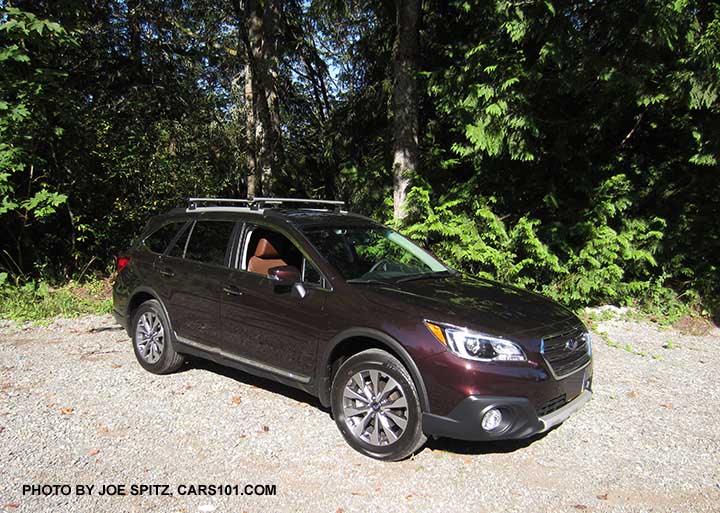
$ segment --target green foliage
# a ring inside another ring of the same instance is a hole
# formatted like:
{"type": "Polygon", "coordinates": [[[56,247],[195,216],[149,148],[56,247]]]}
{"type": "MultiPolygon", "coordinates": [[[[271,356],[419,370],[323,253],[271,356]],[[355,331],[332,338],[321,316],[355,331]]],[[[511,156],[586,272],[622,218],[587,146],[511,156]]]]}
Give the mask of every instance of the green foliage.
{"type": "Polygon", "coordinates": [[[633,187],[622,173],[605,180],[593,193],[591,207],[584,212],[584,218],[569,230],[573,239],[579,242],[578,247],[568,248],[566,265],[568,276],[556,285],[550,285],[547,290],[553,296],[572,304],[578,305],[605,302],[626,304],[645,294],[651,286],[651,278],[657,265],[654,256],[658,249],[665,221],[656,217],[651,220],[629,217],[633,187]]]}
{"type": "Polygon", "coordinates": [[[424,71],[436,118],[428,126],[429,170],[423,177],[434,202],[427,219],[415,218],[420,227],[410,229],[421,237],[427,232],[463,244],[463,249],[445,252],[445,257],[473,273],[479,263],[483,272],[499,279],[534,288],[572,305],[597,303],[636,304],[677,317],[681,301],[713,303],[720,294],[717,256],[720,252],[720,228],[712,220],[720,210],[719,140],[711,135],[720,130],[720,46],[718,38],[720,6],[691,1],[668,4],[641,1],[616,4],[600,12],[591,4],[579,2],[496,2],[470,2],[429,21],[446,26],[435,33],[436,64],[424,71]],[[519,242],[536,250],[527,257],[539,268],[533,270],[517,251],[519,242]]]}
{"type": "Polygon", "coordinates": [[[172,52],[154,35],[137,48],[140,19],[148,20],[145,28],[158,36],[175,12],[170,4],[155,2],[136,5],[131,14],[125,4],[105,5],[96,11],[77,9],[72,5],[60,3],[40,6],[32,13],[10,7],[2,12],[0,32],[6,45],[1,49],[0,102],[0,270],[37,279],[66,280],[87,268],[109,271],[116,253],[127,246],[149,216],[179,204],[183,196],[212,194],[237,195],[240,171],[234,152],[244,148],[233,133],[237,126],[226,121],[220,102],[219,70],[209,65],[222,49],[204,46],[203,38],[213,33],[219,22],[206,12],[201,21],[204,30],[199,32],[193,10],[182,11],[180,26],[189,26],[197,37],[188,36],[184,29],[172,28],[173,48],[184,48],[182,53],[172,52]]]}
{"type": "Polygon", "coordinates": [[[448,199],[433,207],[428,189],[413,187],[408,198],[409,210],[408,226],[405,231],[410,238],[431,249],[438,256],[452,266],[472,274],[525,287],[536,288],[546,281],[566,272],[556,256],[538,238],[535,230],[540,222],[523,216],[512,227],[508,227],[504,221],[494,213],[491,207],[493,200],[477,197],[468,200],[458,199],[448,199]]]}
{"type": "Polygon", "coordinates": [[[648,221],[628,216],[632,191],[625,175],[616,175],[603,182],[593,193],[592,202],[575,225],[565,228],[568,233],[562,240],[574,243],[550,244],[557,230],[544,229],[539,220],[523,216],[510,223],[493,212],[494,198],[484,199],[478,195],[471,199],[443,199],[436,205],[432,204],[429,189],[414,187],[409,198],[410,222],[405,231],[408,236],[426,246],[452,266],[472,274],[536,290],[574,307],[606,303],[637,306],[647,309],[663,309],[665,313],[675,318],[686,310],[658,276],[655,257],[662,237],[663,221],[658,218],[648,221]]]}
{"type": "MultiPolygon", "coordinates": [[[[720,4],[695,0],[617,2],[600,8],[593,2],[542,0],[469,0],[462,2],[423,2],[421,39],[420,162],[409,201],[410,216],[402,229],[459,270],[540,291],[575,307],[604,302],[637,306],[671,320],[700,305],[720,315],[720,137],[720,4]]],[[[245,196],[252,138],[246,131],[246,115],[254,110],[244,95],[245,55],[241,41],[247,27],[229,2],[152,0],[145,2],[108,0],[90,8],[73,2],[19,2],[0,11],[0,270],[23,282],[49,280],[56,284],[84,271],[109,271],[114,255],[126,248],[148,217],[181,203],[189,195],[245,196]]],[[[278,61],[274,92],[279,99],[282,151],[276,194],[344,199],[351,209],[383,221],[390,220],[393,149],[392,117],[393,47],[397,16],[393,2],[290,0],[281,4],[273,51],[278,61]]]]}
{"type": "Polygon", "coordinates": [[[34,122],[33,116],[37,99],[44,95],[48,78],[54,73],[34,64],[28,48],[33,45],[38,45],[54,50],[61,46],[74,43],[73,39],[61,25],[13,7],[8,7],[0,14],[5,20],[0,26],[0,35],[4,36],[6,43],[0,50],[0,63],[3,73],[0,83],[0,215],[20,215],[26,225],[31,219],[40,220],[54,213],[61,204],[67,199],[66,195],[50,190],[48,182],[42,175],[36,176],[34,168],[34,157],[26,150],[23,140],[28,138],[34,122]],[[19,182],[26,186],[21,188],[19,182]]]}
{"type": "Polygon", "coordinates": [[[10,319],[18,321],[46,321],[58,316],[65,317],[73,317],[86,314],[105,314],[110,312],[112,307],[108,283],[101,280],[93,280],[83,283],[72,281],[60,287],[55,288],[42,281],[30,281],[21,285],[12,284],[8,282],[6,273],[0,273],[0,318],[10,319]]]}

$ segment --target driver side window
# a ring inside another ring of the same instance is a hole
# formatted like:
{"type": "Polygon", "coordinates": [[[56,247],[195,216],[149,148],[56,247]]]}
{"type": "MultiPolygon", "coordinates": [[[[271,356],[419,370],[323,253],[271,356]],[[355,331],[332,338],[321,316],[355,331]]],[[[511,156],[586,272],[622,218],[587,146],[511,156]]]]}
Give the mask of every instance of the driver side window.
{"type": "Polygon", "coordinates": [[[270,268],[281,266],[291,266],[296,268],[303,278],[303,282],[310,284],[322,285],[322,277],[318,270],[307,260],[291,240],[279,233],[264,227],[255,226],[249,229],[246,233],[241,256],[241,268],[252,273],[267,276],[270,268]]]}

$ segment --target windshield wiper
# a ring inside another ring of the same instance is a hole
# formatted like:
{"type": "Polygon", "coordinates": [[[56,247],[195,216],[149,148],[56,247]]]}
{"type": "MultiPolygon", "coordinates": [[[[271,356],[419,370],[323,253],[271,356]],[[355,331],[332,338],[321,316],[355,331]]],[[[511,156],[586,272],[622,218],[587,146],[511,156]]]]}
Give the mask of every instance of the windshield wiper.
{"type": "Polygon", "coordinates": [[[443,271],[438,271],[422,273],[415,274],[400,278],[394,281],[397,283],[401,283],[416,280],[430,278],[441,278],[449,276],[453,276],[456,274],[448,269],[443,271]]]}
{"type": "Polygon", "coordinates": [[[349,284],[377,284],[385,286],[389,286],[392,284],[391,283],[380,280],[374,279],[351,279],[346,281],[349,284]]]}

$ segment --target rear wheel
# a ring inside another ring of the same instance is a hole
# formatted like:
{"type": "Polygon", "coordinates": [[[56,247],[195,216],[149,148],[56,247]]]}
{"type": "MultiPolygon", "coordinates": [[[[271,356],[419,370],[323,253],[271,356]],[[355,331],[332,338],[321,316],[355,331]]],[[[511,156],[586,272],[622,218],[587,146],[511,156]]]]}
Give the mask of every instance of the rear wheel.
{"type": "Polygon", "coordinates": [[[176,371],[184,362],[184,356],[174,350],[171,330],[163,309],[160,303],[156,300],[149,300],[138,306],[133,315],[133,334],[132,338],[135,355],[138,361],[143,368],[155,374],[166,374],[176,371]]]}
{"type": "Polygon", "coordinates": [[[366,455],[380,460],[397,461],[412,455],[426,440],[421,428],[421,409],[416,388],[408,372],[398,359],[386,352],[378,349],[370,349],[352,356],[340,366],[333,380],[331,395],[331,405],[336,424],[348,443],[356,450],[366,455]]]}

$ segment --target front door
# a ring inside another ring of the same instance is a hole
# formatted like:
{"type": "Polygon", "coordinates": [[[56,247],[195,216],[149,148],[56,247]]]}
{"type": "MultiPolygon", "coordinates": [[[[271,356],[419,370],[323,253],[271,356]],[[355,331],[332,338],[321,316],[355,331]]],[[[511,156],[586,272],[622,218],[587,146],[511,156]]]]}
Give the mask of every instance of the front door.
{"type": "Polygon", "coordinates": [[[248,227],[244,235],[239,254],[239,269],[232,273],[221,301],[222,342],[225,352],[235,356],[250,364],[258,364],[265,369],[302,382],[308,381],[314,372],[318,339],[327,329],[327,317],[325,304],[331,292],[324,288],[322,278],[305,256],[289,238],[275,231],[262,227],[248,227]],[[292,287],[278,285],[266,275],[269,268],[281,265],[292,265],[300,271],[307,294],[302,298],[292,292],[292,287]]]}

